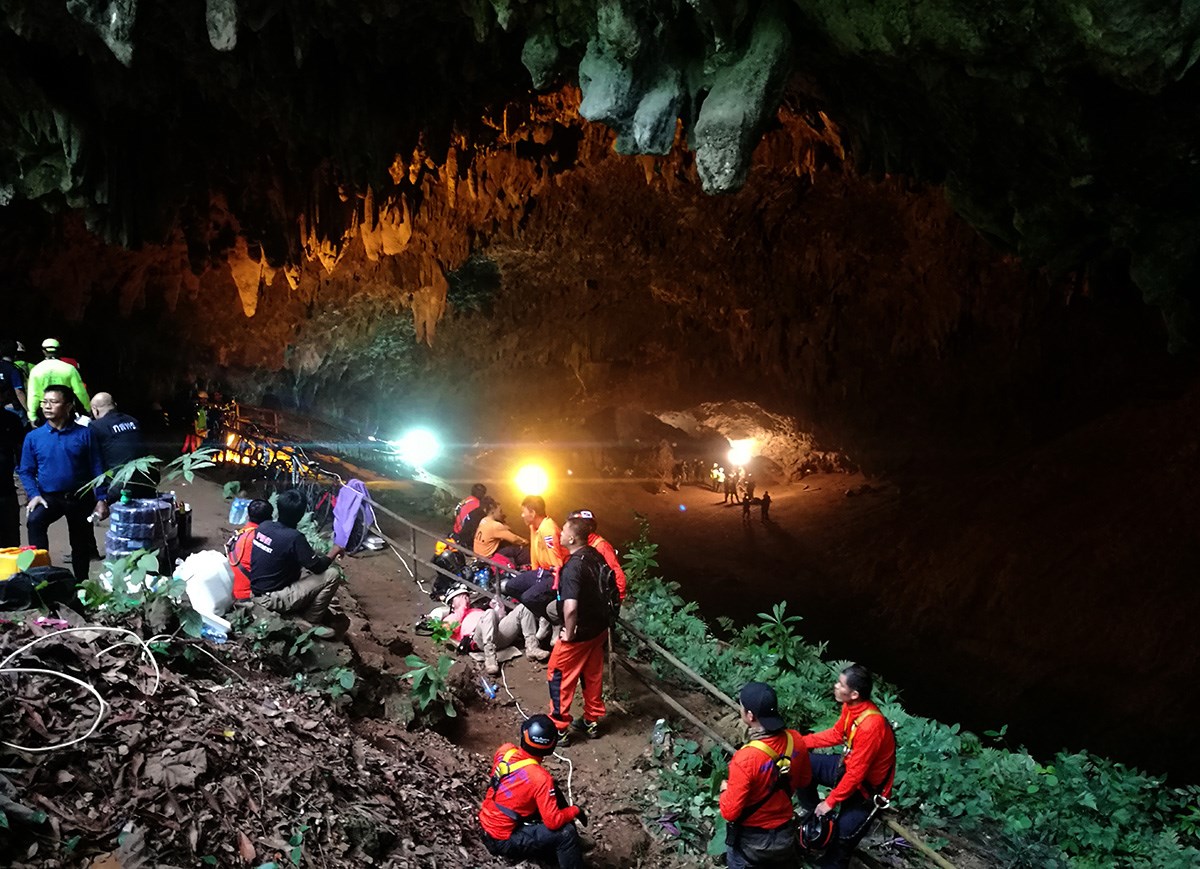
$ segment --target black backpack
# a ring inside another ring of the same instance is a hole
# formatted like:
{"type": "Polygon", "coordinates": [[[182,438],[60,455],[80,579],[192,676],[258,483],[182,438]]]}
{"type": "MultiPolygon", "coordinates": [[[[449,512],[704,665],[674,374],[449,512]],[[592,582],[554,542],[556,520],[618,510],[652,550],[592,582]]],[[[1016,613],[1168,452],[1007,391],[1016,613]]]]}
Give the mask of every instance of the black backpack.
{"type": "Polygon", "coordinates": [[[616,579],[616,574],[612,567],[601,557],[598,569],[598,581],[601,596],[606,605],[607,615],[607,621],[610,628],[615,627],[619,618],[621,605],[620,591],[616,579]]]}
{"type": "Polygon", "coordinates": [[[0,611],[12,611],[36,608],[50,610],[63,605],[80,612],[82,608],[76,594],[76,579],[70,571],[54,566],[30,567],[27,571],[15,574],[7,580],[0,582],[0,611]]]}

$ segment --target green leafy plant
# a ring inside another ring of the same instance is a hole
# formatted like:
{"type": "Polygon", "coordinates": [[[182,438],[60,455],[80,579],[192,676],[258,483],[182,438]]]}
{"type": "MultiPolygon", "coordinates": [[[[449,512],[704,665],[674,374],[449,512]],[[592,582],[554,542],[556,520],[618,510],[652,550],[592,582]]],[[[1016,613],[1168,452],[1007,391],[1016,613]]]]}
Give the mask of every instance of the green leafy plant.
{"type": "Polygon", "coordinates": [[[214,466],[212,458],[218,451],[214,448],[204,448],[191,453],[186,453],[164,464],[164,459],[154,456],[149,456],[136,459],[108,470],[89,481],[79,489],[80,493],[91,491],[98,486],[106,484],[110,487],[121,487],[133,481],[148,484],[155,484],[152,472],[155,468],[161,468],[158,486],[164,486],[180,478],[189,483],[193,481],[198,470],[214,466]]]}
{"type": "Polygon", "coordinates": [[[458,623],[446,623],[439,619],[430,617],[426,621],[425,626],[435,644],[440,646],[449,642],[458,623]]]}
{"type": "MultiPolygon", "coordinates": [[[[898,747],[894,807],[921,811],[922,824],[971,838],[1004,865],[1023,867],[1192,867],[1200,864],[1200,787],[1166,788],[1159,779],[1091,754],[1061,752],[1048,763],[1040,763],[1024,750],[1003,747],[1007,728],[985,734],[990,743],[960,727],[909,714],[900,704],[896,687],[882,682],[876,687],[875,701],[896,727],[898,747]]],[[[747,681],[767,681],[776,689],[783,717],[795,728],[824,729],[838,714],[830,695],[831,683],[847,662],[825,660],[825,645],[806,642],[799,633],[799,616],[789,616],[782,602],[739,631],[725,623],[730,642],[719,641],[691,603],[681,598],[678,585],[654,575],[656,549],[643,522],[640,537],[626,552],[625,563],[631,591],[623,614],[628,621],[731,696],[747,681]]],[[[723,848],[723,823],[717,813],[712,776],[724,777],[728,759],[718,751],[699,755],[681,740],[673,762],[661,769],[659,797],[650,809],[669,818],[684,849],[717,853],[723,848]]],[[[672,669],[656,666],[665,681],[680,678],[672,669]]],[[[638,651],[637,639],[627,637],[631,649],[638,651]]]]}
{"type": "Polygon", "coordinates": [[[436,664],[429,664],[417,655],[408,655],[404,661],[411,669],[400,677],[411,682],[412,695],[420,710],[425,711],[436,702],[442,703],[447,717],[455,717],[457,713],[453,703],[453,697],[448,685],[448,678],[454,659],[448,655],[440,655],[436,664]]]}

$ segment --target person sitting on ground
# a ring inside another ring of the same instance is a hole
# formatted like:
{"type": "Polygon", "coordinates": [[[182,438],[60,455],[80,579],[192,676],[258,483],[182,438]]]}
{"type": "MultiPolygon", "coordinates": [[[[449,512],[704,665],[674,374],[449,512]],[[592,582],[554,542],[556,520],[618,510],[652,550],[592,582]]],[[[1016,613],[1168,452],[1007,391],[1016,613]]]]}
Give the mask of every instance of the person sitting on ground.
{"type": "Polygon", "coordinates": [[[78,403],[74,405],[74,410],[82,414],[89,406],[88,394],[77,368],[59,358],[60,345],[58,339],[47,338],[42,345],[45,358],[32,368],[28,381],[28,403],[27,410],[30,421],[37,425],[41,420],[40,404],[46,389],[52,384],[59,384],[67,386],[78,403]]]}
{"type": "Polygon", "coordinates": [[[491,606],[484,609],[471,607],[471,594],[467,586],[457,585],[449,590],[444,599],[451,611],[442,620],[443,624],[452,628],[451,640],[460,644],[460,652],[479,650],[484,654],[485,671],[490,677],[500,674],[497,651],[515,646],[523,639],[527,658],[536,662],[545,662],[550,654],[541,648],[537,636],[537,619],[525,606],[518,604],[501,618],[491,606]]]}
{"type": "Polygon", "coordinates": [[[766,683],[752,682],[744,685],[739,695],[742,720],[749,730],[750,741],[735,753],[729,764],[729,774],[720,787],[719,810],[727,822],[726,845],[726,865],[732,869],[747,867],[791,867],[797,865],[795,814],[791,795],[811,785],[812,773],[803,737],[798,731],[787,729],[779,714],[776,692],[766,683]]]}
{"type": "Polygon", "coordinates": [[[225,546],[228,560],[233,572],[233,599],[239,601],[247,601],[252,599],[249,570],[255,530],[264,522],[271,520],[275,512],[267,500],[253,499],[247,507],[247,522],[227,542],[225,546]]]}
{"type": "MultiPolygon", "coordinates": [[[[545,500],[540,496],[530,495],[522,501],[522,518],[530,530],[529,568],[502,583],[502,589],[505,593],[517,598],[540,619],[545,619],[547,605],[554,600],[558,582],[558,572],[568,556],[560,541],[561,532],[558,526],[546,513],[545,500]]],[[[548,622],[540,627],[539,633],[545,635],[550,631],[548,622]]]]}
{"type": "Polygon", "coordinates": [[[334,544],[325,556],[315,554],[305,535],[296,529],[307,509],[305,496],[299,490],[291,489],[280,494],[277,499],[277,519],[264,521],[255,529],[251,551],[249,577],[254,602],[279,615],[298,615],[310,623],[318,623],[325,619],[341,579],[341,570],[331,562],[343,552],[342,547],[334,544]],[[301,578],[302,568],[310,574],[301,578]]]}
{"type": "Polygon", "coordinates": [[[604,653],[609,630],[608,603],[601,594],[600,570],[604,563],[602,556],[587,544],[587,523],[580,519],[570,519],[563,525],[562,540],[569,553],[568,561],[562,568],[558,594],[562,626],[553,648],[547,670],[550,717],[564,735],[568,727],[581,735],[594,739],[599,737],[599,721],[606,712],[603,695],[604,653]],[[573,722],[570,710],[577,684],[583,689],[583,717],[573,722]]]}
{"type": "Polygon", "coordinates": [[[481,505],[486,511],[476,530],[472,548],[476,554],[490,558],[498,554],[515,564],[527,563],[528,559],[527,541],[511,530],[505,523],[506,517],[500,504],[489,496],[485,495],[481,500],[481,505]]]}
{"type": "MultiPolygon", "coordinates": [[[[88,425],[100,449],[104,468],[109,471],[133,461],[150,455],[145,445],[139,423],[135,418],[118,410],[110,394],[106,392],[100,392],[91,398],[92,422],[88,425]]],[[[148,475],[136,474],[122,487],[113,486],[110,492],[110,500],[114,501],[126,491],[131,498],[148,498],[156,496],[159,477],[158,470],[152,468],[148,475]]]]}
{"type": "Polygon", "coordinates": [[[463,523],[468,515],[480,505],[482,498],[488,493],[485,485],[478,483],[473,485],[469,496],[461,500],[455,507],[453,513],[454,520],[452,530],[448,536],[456,540],[460,540],[458,536],[462,529],[463,523]]]}
{"type": "Polygon", "coordinates": [[[540,761],[553,752],[559,740],[558,730],[548,716],[539,714],[529,718],[520,726],[519,745],[504,743],[495,753],[491,767],[491,779],[478,816],[484,844],[491,855],[516,861],[533,860],[555,861],[559,869],[580,869],[584,866],[581,839],[574,820],[587,827],[588,820],[582,808],[565,805],[557,791],[556,782],[540,761]]]}
{"type": "Polygon", "coordinates": [[[461,524],[459,530],[451,534],[451,538],[465,548],[469,549],[473,546],[478,528],[487,513],[487,509],[484,505],[484,499],[491,500],[488,496],[484,495],[476,506],[467,513],[461,517],[461,524]]]}
{"type": "Polygon", "coordinates": [[[598,533],[598,523],[591,510],[577,510],[568,515],[569,520],[574,519],[580,521],[587,535],[587,544],[597,551],[613,571],[621,602],[626,599],[626,576],[621,566],[617,551],[609,542],[598,533]]]}
{"type": "Polygon", "coordinates": [[[817,866],[844,869],[858,843],[867,832],[878,810],[890,797],[895,771],[896,743],[891,725],[871,699],[873,678],[869,670],[861,665],[853,664],[841,671],[833,689],[834,698],[843,705],[835,727],[804,737],[805,746],[810,752],[813,780],[805,797],[818,817],[837,811],[834,841],[817,862],[817,866]],[[816,754],[813,749],[844,746],[844,754],[816,754]],[[833,788],[823,801],[817,802],[817,784],[833,788]]]}

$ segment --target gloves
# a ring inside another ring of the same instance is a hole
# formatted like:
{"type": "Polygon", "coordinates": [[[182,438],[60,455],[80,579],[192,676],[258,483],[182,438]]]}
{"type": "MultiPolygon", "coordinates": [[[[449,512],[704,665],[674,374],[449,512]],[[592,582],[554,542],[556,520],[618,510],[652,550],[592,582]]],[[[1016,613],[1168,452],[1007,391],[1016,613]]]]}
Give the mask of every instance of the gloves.
{"type": "Polygon", "coordinates": [[[460,655],[465,655],[473,651],[473,637],[467,636],[469,637],[463,637],[457,648],[457,653],[460,655]]]}
{"type": "Polygon", "coordinates": [[[585,827],[589,826],[588,825],[588,819],[586,814],[584,810],[576,805],[577,813],[576,820],[580,823],[585,827]]]}

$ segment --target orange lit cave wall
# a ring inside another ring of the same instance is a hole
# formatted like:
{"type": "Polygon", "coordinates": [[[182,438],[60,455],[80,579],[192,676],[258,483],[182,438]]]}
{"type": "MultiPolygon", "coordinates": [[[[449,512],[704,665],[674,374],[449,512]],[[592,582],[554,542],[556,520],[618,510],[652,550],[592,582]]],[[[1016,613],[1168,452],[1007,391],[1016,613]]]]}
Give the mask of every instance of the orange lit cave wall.
{"type": "Polygon", "coordinates": [[[360,422],[394,411],[398,402],[433,401],[517,417],[525,414],[532,382],[572,402],[629,404],[654,409],[729,398],[755,400],[831,437],[868,469],[952,460],[993,446],[1027,441],[1055,421],[1047,406],[1065,420],[1123,389],[1160,361],[1161,331],[1128,289],[1073,275],[1047,277],[992,249],[949,209],[940,191],[889,177],[862,178],[847,163],[838,131],[826,117],[784,109],[757,148],[747,184],[736,193],[714,198],[701,193],[690,153],[679,147],[663,159],[614,154],[610,132],[577,118],[577,94],[569,88],[493,117],[495,143],[479,148],[460,138],[446,152],[397,155],[388,189],[353,190],[321,177],[306,212],[295,216],[297,256],[293,262],[269,263],[216,194],[199,240],[182,232],[172,244],[129,251],[100,244],[69,214],[57,220],[53,238],[12,251],[21,233],[5,228],[5,270],[35,298],[49,301],[80,342],[118,340],[104,376],[164,395],[188,373],[223,378],[252,401],[267,391],[299,409],[360,422]]]}

